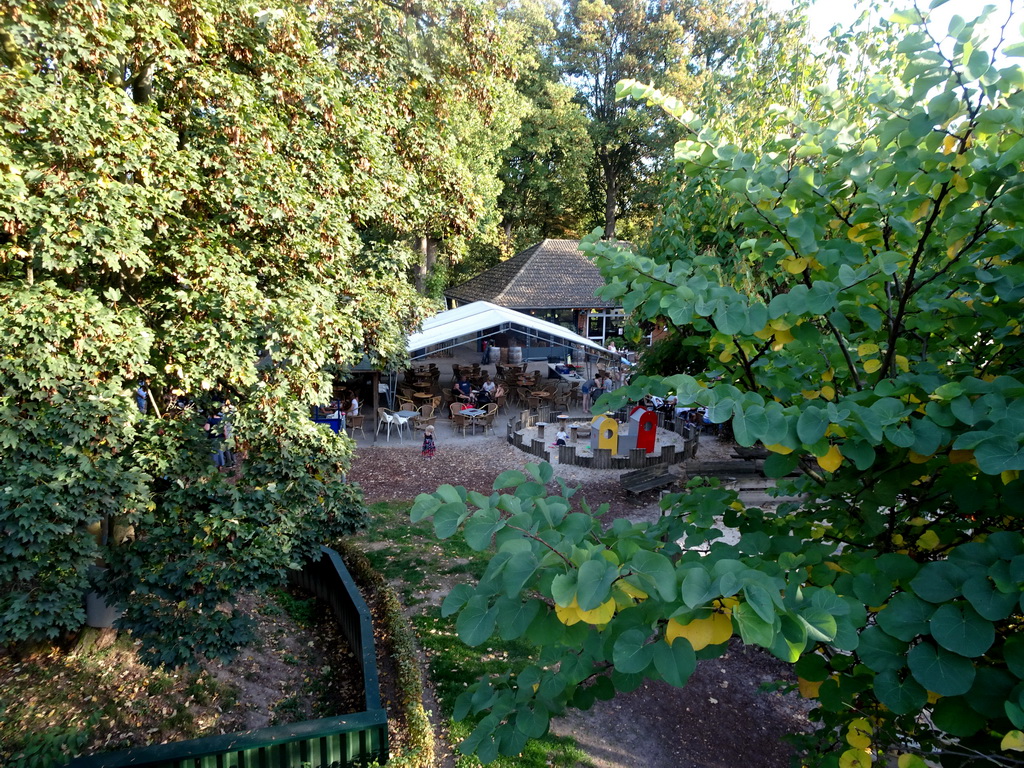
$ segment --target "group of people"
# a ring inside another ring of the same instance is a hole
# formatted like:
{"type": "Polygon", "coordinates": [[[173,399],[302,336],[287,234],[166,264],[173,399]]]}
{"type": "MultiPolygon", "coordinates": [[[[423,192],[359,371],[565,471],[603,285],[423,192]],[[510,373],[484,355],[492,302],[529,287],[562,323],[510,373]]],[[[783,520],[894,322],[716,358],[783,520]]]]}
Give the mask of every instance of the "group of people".
{"type": "Polygon", "coordinates": [[[477,389],[473,388],[467,377],[464,374],[454,386],[453,393],[457,401],[466,403],[478,407],[497,401],[497,386],[494,381],[489,378],[485,379],[477,389]]]}
{"type": "Polygon", "coordinates": [[[323,409],[327,412],[324,418],[331,419],[344,419],[348,417],[358,416],[360,412],[360,402],[357,395],[353,393],[348,393],[342,400],[336,399],[331,401],[330,405],[323,409]]]}

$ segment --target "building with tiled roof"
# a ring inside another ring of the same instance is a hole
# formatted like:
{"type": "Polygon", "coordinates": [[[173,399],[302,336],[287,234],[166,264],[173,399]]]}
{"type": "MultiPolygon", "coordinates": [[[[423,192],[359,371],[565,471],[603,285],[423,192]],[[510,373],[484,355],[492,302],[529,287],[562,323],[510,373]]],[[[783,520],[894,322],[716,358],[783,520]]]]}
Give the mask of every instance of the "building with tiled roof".
{"type": "Polygon", "coordinates": [[[597,297],[596,290],[605,284],[600,272],[587,255],[579,250],[580,240],[545,239],[492,268],[445,292],[450,307],[478,301],[486,301],[559,324],[601,344],[618,334],[622,323],[622,312],[617,302],[597,297]]]}

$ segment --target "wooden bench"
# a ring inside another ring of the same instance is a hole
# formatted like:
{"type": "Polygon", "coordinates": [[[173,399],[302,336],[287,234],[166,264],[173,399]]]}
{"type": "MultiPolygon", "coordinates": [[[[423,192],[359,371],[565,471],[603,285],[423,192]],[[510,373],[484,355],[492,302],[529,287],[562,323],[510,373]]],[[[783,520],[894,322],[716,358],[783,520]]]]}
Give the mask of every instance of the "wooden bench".
{"type": "Polygon", "coordinates": [[[646,491],[658,489],[676,482],[677,476],[669,472],[667,466],[662,465],[649,467],[631,472],[624,473],[620,477],[620,484],[628,494],[638,494],[646,491]]]}

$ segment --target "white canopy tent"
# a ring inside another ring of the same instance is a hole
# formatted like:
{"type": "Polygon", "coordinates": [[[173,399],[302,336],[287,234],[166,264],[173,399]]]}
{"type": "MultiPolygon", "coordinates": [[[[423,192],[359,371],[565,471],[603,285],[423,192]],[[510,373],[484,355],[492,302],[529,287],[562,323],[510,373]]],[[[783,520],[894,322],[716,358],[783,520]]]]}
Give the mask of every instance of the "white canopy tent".
{"type": "Polygon", "coordinates": [[[408,337],[407,348],[413,360],[435,354],[440,350],[471,343],[475,344],[483,331],[490,335],[509,332],[530,338],[556,337],[566,345],[580,347],[584,352],[618,360],[618,355],[610,352],[596,343],[561,326],[518,311],[506,308],[484,301],[477,301],[438,314],[424,321],[421,331],[408,337]]]}

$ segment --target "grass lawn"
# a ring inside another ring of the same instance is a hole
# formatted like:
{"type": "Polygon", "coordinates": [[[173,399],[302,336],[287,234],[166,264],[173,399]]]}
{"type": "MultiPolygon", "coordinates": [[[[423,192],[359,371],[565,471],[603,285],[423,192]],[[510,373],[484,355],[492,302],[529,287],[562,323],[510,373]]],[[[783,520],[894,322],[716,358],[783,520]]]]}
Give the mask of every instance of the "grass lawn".
{"type": "MultiPolygon", "coordinates": [[[[505,642],[493,637],[488,646],[470,648],[457,639],[454,617],[441,618],[440,601],[453,585],[482,576],[489,554],[472,551],[459,536],[445,541],[436,539],[430,520],[415,524],[409,521],[410,503],[382,502],[371,506],[369,529],[355,538],[374,568],[390,581],[406,606],[411,610],[418,641],[429,658],[429,671],[444,713],[450,717],[456,697],[484,673],[499,673],[524,666],[530,658],[531,647],[521,641],[505,642]]],[[[502,768],[539,768],[591,765],[574,741],[549,734],[541,739],[529,742],[523,754],[512,758],[501,758],[490,764],[502,768]]],[[[471,733],[472,724],[468,722],[449,722],[451,742],[456,745],[471,733]]],[[[475,766],[481,764],[474,757],[458,755],[458,766],[475,766]]]]}

